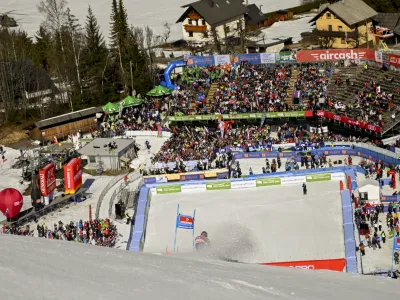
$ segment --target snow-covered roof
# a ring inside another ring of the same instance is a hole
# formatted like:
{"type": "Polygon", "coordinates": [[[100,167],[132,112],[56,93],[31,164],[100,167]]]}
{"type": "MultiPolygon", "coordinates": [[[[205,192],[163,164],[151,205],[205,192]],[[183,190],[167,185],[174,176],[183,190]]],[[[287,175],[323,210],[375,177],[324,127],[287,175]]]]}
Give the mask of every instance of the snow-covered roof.
{"type": "Polygon", "coordinates": [[[125,139],[103,138],[97,138],[86,145],[82,148],[77,151],[82,155],[91,156],[119,156],[119,153],[123,151],[128,148],[131,148],[131,146],[135,141],[131,139],[125,139]],[[110,142],[115,142],[117,146],[117,149],[112,151],[109,150],[109,147],[104,147],[110,142]]]}
{"type": "Polygon", "coordinates": [[[370,299],[378,297],[385,299],[395,299],[398,295],[398,286],[394,281],[386,278],[349,274],[327,271],[314,271],[289,268],[230,263],[192,255],[188,256],[173,255],[169,256],[137,253],[116,249],[98,247],[71,242],[0,234],[0,265],[2,269],[1,289],[2,299],[57,300],[96,300],[103,299],[124,300],[128,299],[165,300],[178,300],[182,299],[199,300],[209,299],[236,300],[324,299],[370,299]]]}
{"type": "Polygon", "coordinates": [[[374,186],[379,187],[379,182],[376,180],[370,179],[366,179],[362,181],[358,184],[359,189],[360,188],[365,187],[365,186],[370,185],[374,186]]]}

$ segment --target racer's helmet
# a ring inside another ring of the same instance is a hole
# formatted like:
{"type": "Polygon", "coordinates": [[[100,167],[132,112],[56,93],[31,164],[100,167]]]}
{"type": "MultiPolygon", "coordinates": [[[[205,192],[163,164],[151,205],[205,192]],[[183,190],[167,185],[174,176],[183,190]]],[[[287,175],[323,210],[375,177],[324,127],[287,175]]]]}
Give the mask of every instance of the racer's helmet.
{"type": "Polygon", "coordinates": [[[201,234],[201,236],[206,237],[208,237],[208,233],[206,231],[202,231],[201,234]]]}

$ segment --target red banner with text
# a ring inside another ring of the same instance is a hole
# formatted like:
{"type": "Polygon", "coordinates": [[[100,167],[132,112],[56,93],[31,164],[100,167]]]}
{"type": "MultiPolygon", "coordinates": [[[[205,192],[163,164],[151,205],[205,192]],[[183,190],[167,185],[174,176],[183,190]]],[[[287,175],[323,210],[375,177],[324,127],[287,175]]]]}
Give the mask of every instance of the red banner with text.
{"type": "Polygon", "coordinates": [[[55,167],[54,163],[49,163],[43,168],[39,171],[40,187],[41,195],[43,196],[47,196],[53,192],[56,188],[56,176],[55,167]]]}
{"type": "Polygon", "coordinates": [[[394,66],[399,67],[400,67],[400,56],[398,55],[393,54],[389,54],[389,63],[394,66]]]}
{"type": "Polygon", "coordinates": [[[322,260],[300,261],[287,262],[265,263],[259,263],[262,265],[274,266],[289,267],[302,269],[315,270],[329,270],[334,271],[343,272],[346,264],[346,259],[342,258],[344,259],[334,259],[322,260]]]}
{"type": "Polygon", "coordinates": [[[382,62],[382,57],[372,49],[329,49],[325,50],[308,50],[298,51],[296,54],[297,62],[312,62],[325,61],[348,60],[366,60],[382,62]]]}
{"type": "Polygon", "coordinates": [[[363,121],[360,121],[343,116],[339,115],[336,115],[333,113],[325,111],[318,111],[317,113],[318,117],[322,117],[330,119],[347,124],[353,126],[357,127],[377,133],[381,133],[383,129],[379,126],[374,125],[367,123],[363,121]]]}
{"type": "Polygon", "coordinates": [[[82,163],[80,158],[73,158],[69,163],[64,166],[64,178],[65,194],[74,194],[79,190],[82,185],[82,163]]]}

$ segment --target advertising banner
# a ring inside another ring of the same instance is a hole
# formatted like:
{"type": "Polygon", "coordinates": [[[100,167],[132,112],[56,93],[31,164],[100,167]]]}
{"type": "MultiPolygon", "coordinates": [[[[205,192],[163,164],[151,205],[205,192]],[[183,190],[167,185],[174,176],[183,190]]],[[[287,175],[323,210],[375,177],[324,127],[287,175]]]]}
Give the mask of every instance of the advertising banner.
{"type": "MultiPolygon", "coordinates": [[[[295,117],[297,118],[312,117],[313,115],[312,111],[290,111],[288,112],[279,112],[257,113],[252,113],[230,114],[223,114],[222,117],[225,120],[246,119],[250,119],[273,118],[278,118],[295,117]]],[[[195,121],[213,121],[213,120],[217,121],[220,115],[191,115],[189,116],[173,116],[167,117],[168,121],[176,122],[195,121]]]]}
{"type": "Polygon", "coordinates": [[[194,225],[194,219],[192,216],[186,215],[178,215],[177,218],[177,228],[188,229],[193,229],[194,225]]]}
{"type": "Polygon", "coordinates": [[[214,65],[230,65],[231,63],[230,55],[215,55],[214,58],[214,65]]]}
{"type": "Polygon", "coordinates": [[[204,174],[183,174],[185,175],[180,175],[180,181],[186,181],[203,180],[204,178],[204,174]]]}
{"type": "Polygon", "coordinates": [[[168,181],[167,177],[165,176],[156,176],[154,177],[144,177],[144,183],[146,184],[163,183],[167,183],[168,181]]]}
{"type": "Polygon", "coordinates": [[[218,190],[231,189],[231,182],[229,181],[223,181],[219,182],[214,182],[206,183],[206,190],[218,190]]]}
{"type": "Polygon", "coordinates": [[[75,194],[79,189],[82,185],[82,163],[80,158],[74,158],[64,166],[64,178],[65,194],[75,194]]]}
{"type": "Polygon", "coordinates": [[[49,164],[47,164],[44,168],[39,171],[40,187],[41,195],[43,196],[47,196],[53,192],[56,188],[56,175],[54,162],[49,164]]]}
{"type": "Polygon", "coordinates": [[[281,183],[282,185],[297,184],[304,183],[305,181],[305,176],[294,176],[292,177],[282,177],[281,179],[281,183]]]}
{"type": "Polygon", "coordinates": [[[381,133],[382,131],[381,127],[373,125],[346,117],[340,115],[336,115],[330,112],[324,111],[318,111],[317,113],[318,117],[322,117],[326,118],[340,122],[353,126],[357,127],[371,131],[378,133],[381,133]]]}
{"type": "Polygon", "coordinates": [[[298,62],[311,62],[326,61],[349,60],[366,60],[375,61],[376,59],[375,55],[375,51],[371,49],[331,49],[327,50],[309,50],[297,51],[296,56],[298,62]]]}
{"type": "Polygon", "coordinates": [[[331,174],[329,173],[323,173],[319,174],[312,174],[306,175],[306,182],[310,182],[325,181],[330,181],[331,179],[331,174]]]}
{"type": "Polygon", "coordinates": [[[343,272],[346,264],[346,259],[343,258],[341,259],[315,260],[307,261],[280,262],[270,263],[261,263],[261,265],[275,266],[288,267],[303,269],[312,270],[330,270],[334,271],[343,272]]]}
{"type": "Polygon", "coordinates": [[[204,66],[202,67],[210,66],[214,64],[214,57],[212,56],[193,56],[188,59],[187,64],[189,66],[204,66]]]}
{"type": "Polygon", "coordinates": [[[245,188],[251,188],[256,187],[256,181],[254,180],[246,180],[242,181],[235,181],[231,182],[231,187],[232,189],[245,188]]]}
{"type": "Polygon", "coordinates": [[[400,67],[400,56],[398,55],[393,54],[389,54],[389,61],[390,65],[392,65],[396,67],[400,67]]]}
{"type": "Polygon", "coordinates": [[[383,56],[382,52],[378,51],[375,51],[375,61],[381,63],[383,63],[383,56]]]}
{"type": "Polygon", "coordinates": [[[344,173],[331,173],[331,180],[344,180],[345,178],[345,177],[344,173]]]}
{"type": "Polygon", "coordinates": [[[270,177],[266,178],[260,178],[256,179],[256,185],[257,187],[272,186],[277,185],[281,185],[281,178],[279,177],[270,177]]]}
{"type": "Polygon", "coordinates": [[[156,186],[156,193],[158,194],[162,194],[177,193],[181,192],[181,185],[167,185],[163,186],[156,186]]]}
{"type": "Polygon", "coordinates": [[[252,53],[250,54],[235,54],[233,58],[233,62],[237,64],[237,63],[246,62],[250,64],[261,64],[260,54],[256,53],[252,53]]]}
{"type": "Polygon", "coordinates": [[[276,63],[276,54],[274,53],[260,53],[260,59],[262,64],[272,64],[276,63]]]}
{"type": "Polygon", "coordinates": [[[291,63],[296,62],[296,53],[291,51],[283,51],[285,52],[276,53],[276,62],[279,63],[291,63]]]}
{"type": "Polygon", "coordinates": [[[206,191],[206,184],[204,183],[201,183],[197,184],[185,184],[181,186],[181,191],[184,192],[189,192],[202,191],[206,191]]]}

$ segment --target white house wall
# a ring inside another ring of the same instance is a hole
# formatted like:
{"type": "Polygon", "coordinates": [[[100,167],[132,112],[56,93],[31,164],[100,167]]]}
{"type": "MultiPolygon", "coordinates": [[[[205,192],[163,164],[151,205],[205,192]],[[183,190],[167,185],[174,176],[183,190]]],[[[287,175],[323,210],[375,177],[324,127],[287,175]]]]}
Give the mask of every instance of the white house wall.
{"type": "MultiPolygon", "coordinates": [[[[241,20],[243,30],[245,27],[245,20],[243,15],[228,20],[221,24],[217,24],[216,29],[219,38],[225,38],[225,25],[229,28],[229,32],[226,36],[238,36],[239,31],[238,30],[238,24],[241,20]]],[[[212,42],[211,31],[211,27],[207,22],[206,24],[209,37],[205,38],[203,32],[193,32],[193,37],[190,37],[188,32],[185,29],[185,25],[191,25],[188,18],[186,18],[182,23],[183,39],[188,42],[201,43],[212,42]]],[[[202,18],[199,21],[199,26],[202,26],[202,18]]]]}

